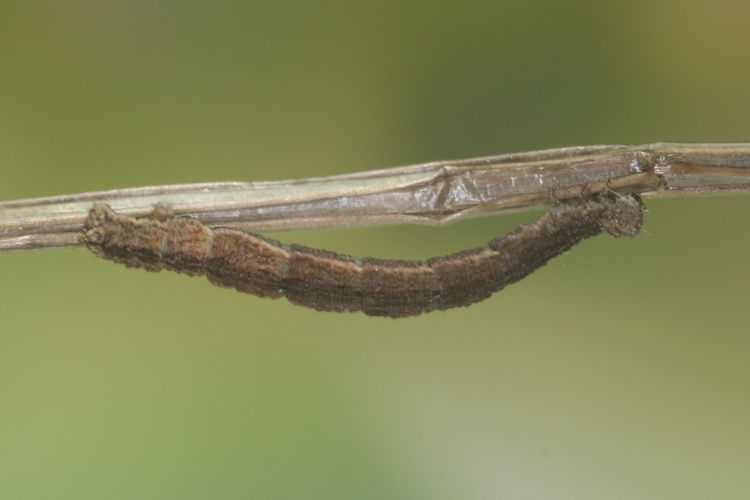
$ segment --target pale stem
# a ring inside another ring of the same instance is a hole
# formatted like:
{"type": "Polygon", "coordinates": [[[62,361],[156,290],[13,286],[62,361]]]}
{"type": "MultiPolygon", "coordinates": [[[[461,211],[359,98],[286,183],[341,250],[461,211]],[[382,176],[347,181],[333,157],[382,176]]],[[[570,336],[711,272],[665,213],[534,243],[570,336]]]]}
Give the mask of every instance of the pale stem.
{"type": "Polygon", "coordinates": [[[623,193],[637,193],[645,197],[680,195],[750,192],[750,143],[716,144],[653,143],[639,146],[582,146],[470,159],[438,162],[329,177],[271,182],[230,182],[160,186],[111,190],[70,195],[0,202],[0,251],[41,249],[79,246],[83,223],[94,202],[104,202],[118,213],[138,217],[149,215],[157,203],[168,205],[176,215],[189,215],[212,227],[231,227],[251,231],[271,231],[359,226],[389,223],[445,224],[462,218],[537,207],[608,190],[623,193]]]}

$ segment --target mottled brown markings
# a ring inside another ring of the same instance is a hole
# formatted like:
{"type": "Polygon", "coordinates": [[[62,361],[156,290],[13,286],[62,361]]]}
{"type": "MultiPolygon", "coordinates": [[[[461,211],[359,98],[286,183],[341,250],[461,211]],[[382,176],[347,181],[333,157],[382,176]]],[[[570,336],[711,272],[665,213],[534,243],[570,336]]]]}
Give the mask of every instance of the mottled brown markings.
{"type": "Polygon", "coordinates": [[[82,239],[86,246],[99,257],[152,271],[166,269],[193,275],[206,275],[213,284],[264,297],[276,298],[284,296],[292,303],[324,311],[361,311],[369,315],[400,317],[472,304],[521,279],[584,239],[604,231],[616,237],[632,237],[638,234],[643,222],[643,205],[638,197],[608,194],[558,205],[534,221],[490,242],[485,246],[423,261],[388,260],[369,258],[360,259],[332,252],[295,245],[286,245],[259,235],[221,228],[211,229],[192,218],[171,216],[166,208],[157,206],[152,217],[140,219],[119,215],[103,204],[94,204],[87,218],[82,239]]]}

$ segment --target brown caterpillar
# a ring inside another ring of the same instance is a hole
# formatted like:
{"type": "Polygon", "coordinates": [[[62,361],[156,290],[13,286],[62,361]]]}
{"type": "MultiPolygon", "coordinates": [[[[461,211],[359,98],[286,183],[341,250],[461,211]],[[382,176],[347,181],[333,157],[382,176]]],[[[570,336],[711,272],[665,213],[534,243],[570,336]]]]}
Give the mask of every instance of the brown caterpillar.
{"type": "Polygon", "coordinates": [[[558,205],[534,221],[490,242],[485,246],[423,261],[386,260],[354,257],[298,245],[287,245],[258,235],[224,228],[212,229],[189,217],[171,217],[165,208],[157,206],[152,217],[140,219],[119,215],[105,204],[95,204],[91,209],[85,223],[82,241],[94,253],[103,258],[152,271],[167,269],[191,275],[206,275],[213,284],[264,297],[276,298],[284,296],[292,303],[324,311],[361,311],[368,315],[403,317],[475,303],[528,275],[554,257],[569,250],[580,241],[604,231],[616,237],[633,237],[640,231],[643,221],[643,204],[636,195],[625,196],[610,194],[558,205]]]}

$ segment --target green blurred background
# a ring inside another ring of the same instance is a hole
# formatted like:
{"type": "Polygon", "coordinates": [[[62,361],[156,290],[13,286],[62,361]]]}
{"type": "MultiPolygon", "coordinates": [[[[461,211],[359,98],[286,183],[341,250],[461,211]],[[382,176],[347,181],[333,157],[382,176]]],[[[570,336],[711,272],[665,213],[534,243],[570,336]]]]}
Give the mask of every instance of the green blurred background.
{"type": "MultiPolygon", "coordinates": [[[[748,331],[750,196],[649,200],[645,230],[637,240],[593,239],[489,300],[471,307],[402,320],[322,313],[213,287],[204,279],[127,270],[79,250],[0,254],[0,497],[11,499],[64,498],[482,499],[511,498],[747,498],[750,493],[750,335],[748,331]]],[[[124,1],[2,2],[0,12],[0,200],[146,185],[231,180],[258,181],[334,174],[429,161],[581,144],[750,140],[749,4],[741,2],[382,2],[378,3],[124,1]]],[[[441,228],[399,226],[273,235],[281,239],[358,255],[419,259],[481,244],[536,215],[528,213],[472,220],[441,228]]]]}

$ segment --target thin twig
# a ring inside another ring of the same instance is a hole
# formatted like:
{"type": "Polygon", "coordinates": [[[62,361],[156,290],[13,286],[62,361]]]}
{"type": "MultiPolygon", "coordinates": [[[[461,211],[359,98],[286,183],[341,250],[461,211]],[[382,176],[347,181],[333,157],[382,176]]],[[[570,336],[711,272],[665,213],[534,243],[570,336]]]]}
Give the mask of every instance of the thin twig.
{"type": "Polygon", "coordinates": [[[354,226],[399,222],[438,225],[468,217],[529,208],[609,190],[638,193],[645,197],[676,195],[750,192],[750,143],[718,144],[653,143],[639,146],[584,146],[424,164],[329,177],[273,182],[232,182],[159,186],[84,193],[73,195],[0,202],[0,251],[81,246],[80,235],[86,215],[95,202],[104,202],[123,215],[138,217],[149,215],[157,203],[168,205],[175,214],[192,216],[210,227],[228,227],[258,231],[354,226]]]}

